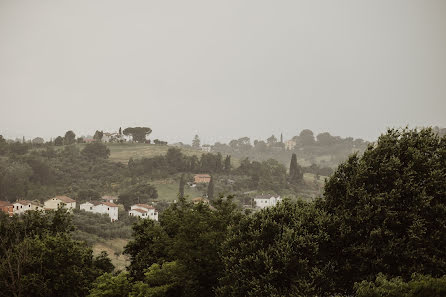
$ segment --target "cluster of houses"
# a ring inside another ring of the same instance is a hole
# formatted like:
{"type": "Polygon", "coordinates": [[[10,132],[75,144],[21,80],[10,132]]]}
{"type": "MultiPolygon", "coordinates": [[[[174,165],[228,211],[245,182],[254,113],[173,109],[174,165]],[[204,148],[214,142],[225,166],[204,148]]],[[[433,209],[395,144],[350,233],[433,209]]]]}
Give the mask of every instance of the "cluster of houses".
{"type": "MultiPolygon", "coordinates": [[[[35,201],[23,200],[19,200],[13,203],[10,203],[6,201],[0,201],[0,211],[12,216],[16,214],[19,215],[31,210],[37,211],[54,210],[61,208],[71,211],[76,208],[76,201],[66,196],[56,196],[45,201],[43,205],[35,201]]],[[[109,216],[112,222],[117,221],[119,217],[118,213],[120,208],[113,202],[118,198],[110,196],[103,196],[101,201],[91,201],[80,204],[79,209],[87,212],[105,214],[109,216]]],[[[158,213],[154,207],[146,204],[138,204],[131,206],[129,213],[130,216],[136,216],[145,219],[149,219],[158,221],[158,213]]]]}

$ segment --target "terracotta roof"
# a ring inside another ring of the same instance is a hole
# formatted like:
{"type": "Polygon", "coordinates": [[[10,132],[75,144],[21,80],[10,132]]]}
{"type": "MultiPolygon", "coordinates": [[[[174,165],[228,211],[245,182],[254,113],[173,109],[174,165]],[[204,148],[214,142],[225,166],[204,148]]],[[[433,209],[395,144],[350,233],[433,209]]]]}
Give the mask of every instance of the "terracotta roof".
{"type": "Polygon", "coordinates": [[[212,177],[208,174],[197,174],[193,177],[211,178],[212,177]]]}
{"type": "Polygon", "coordinates": [[[57,196],[50,199],[58,199],[65,203],[72,203],[76,201],[66,196],[57,196]]]}
{"type": "Polygon", "coordinates": [[[110,207],[117,207],[119,206],[113,203],[107,202],[103,202],[101,203],[110,207]]]}
{"type": "Polygon", "coordinates": [[[0,201],[0,207],[8,206],[12,206],[12,204],[10,202],[6,201],[0,201]]]}
{"type": "Polygon", "coordinates": [[[132,211],[136,211],[142,213],[147,213],[147,211],[140,209],[136,208],[131,210],[132,211]]]}
{"type": "Polygon", "coordinates": [[[142,207],[148,209],[154,209],[154,207],[146,204],[136,204],[136,206],[142,207]]]}

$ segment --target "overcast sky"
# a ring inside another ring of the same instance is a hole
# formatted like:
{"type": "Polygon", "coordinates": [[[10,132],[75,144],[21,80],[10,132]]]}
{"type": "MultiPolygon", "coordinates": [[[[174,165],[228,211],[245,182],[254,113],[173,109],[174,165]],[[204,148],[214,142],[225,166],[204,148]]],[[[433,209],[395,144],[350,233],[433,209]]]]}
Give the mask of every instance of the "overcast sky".
{"type": "Polygon", "coordinates": [[[373,140],[388,127],[433,125],[446,126],[446,0],[440,0],[311,0],[305,1],[265,0],[201,0],[50,0],[0,0],[0,133],[9,138],[42,136],[46,138],[62,135],[71,128],[79,135],[93,134],[95,130],[114,131],[121,126],[150,126],[154,131],[151,137],[190,143],[195,132],[207,143],[247,136],[258,139],[283,132],[286,140],[307,127],[317,133],[328,131],[333,135],[348,136],[373,140]]]}

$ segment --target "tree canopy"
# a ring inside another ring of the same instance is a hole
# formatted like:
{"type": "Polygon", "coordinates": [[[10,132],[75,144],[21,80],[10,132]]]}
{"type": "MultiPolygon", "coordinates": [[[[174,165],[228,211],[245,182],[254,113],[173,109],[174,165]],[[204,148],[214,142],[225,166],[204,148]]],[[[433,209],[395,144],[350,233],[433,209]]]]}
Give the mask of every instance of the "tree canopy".
{"type": "Polygon", "coordinates": [[[398,130],[392,129],[379,138],[376,144],[370,146],[362,156],[353,155],[345,162],[341,164],[326,184],[322,206],[325,211],[333,216],[333,236],[332,258],[337,260],[338,278],[336,282],[341,290],[350,291],[355,281],[371,280],[380,272],[392,277],[400,276],[406,279],[414,272],[438,276],[446,274],[446,187],[446,137],[440,138],[430,129],[414,130],[402,129],[398,130]]]}
{"type": "Polygon", "coordinates": [[[127,136],[127,135],[131,135],[133,140],[134,141],[138,142],[143,143],[146,141],[146,136],[150,134],[152,131],[152,129],[148,127],[128,127],[122,131],[123,134],[127,136]]]}

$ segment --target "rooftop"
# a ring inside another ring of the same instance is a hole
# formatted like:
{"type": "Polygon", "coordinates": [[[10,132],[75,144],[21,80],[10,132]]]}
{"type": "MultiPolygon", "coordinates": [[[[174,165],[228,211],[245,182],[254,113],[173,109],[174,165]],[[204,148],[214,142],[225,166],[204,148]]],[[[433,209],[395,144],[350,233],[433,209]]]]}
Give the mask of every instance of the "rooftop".
{"type": "Polygon", "coordinates": [[[76,201],[66,196],[57,196],[50,199],[56,199],[60,200],[65,203],[72,203],[76,201]]]}

